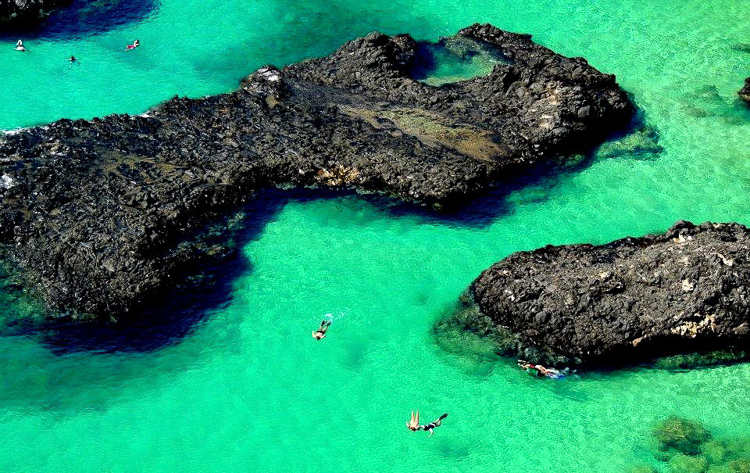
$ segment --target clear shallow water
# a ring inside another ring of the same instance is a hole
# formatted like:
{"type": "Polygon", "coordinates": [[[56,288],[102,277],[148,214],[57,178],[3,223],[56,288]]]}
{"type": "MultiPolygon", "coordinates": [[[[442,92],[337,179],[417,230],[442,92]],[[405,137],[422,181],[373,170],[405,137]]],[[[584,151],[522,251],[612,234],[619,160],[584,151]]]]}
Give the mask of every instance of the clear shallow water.
{"type": "MultiPolygon", "coordinates": [[[[509,253],[553,243],[594,242],[663,230],[677,219],[747,222],[750,205],[750,114],[739,104],[735,93],[750,70],[750,54],[730,49],[733,44],[750,41],[747,1],[566,1],[362,2],[313,2],[265,1],[235,4],[211,1],[163,2],[147,22],[80,39],[28,39],[29,54],[13,52],[11,40],[0,45],[3,79],[0,83],[0,128],[11,129],[65,117],[88,117],[115,112],[139,113],[174,94],[198,96],[232,90],[241,77],[266,62],[281,64],[328,52],[347,39],[378,29],[388,33],[409,32],[419,38],[438,38],[474,21],[491,21],[500,27],[534,34],[536,40],[564,54],[585,56],[596,67],[615,74],[645,112],[646,121],[658,130],[663,151],[655,160],[629,156],[596,160],[579,172],[551,177],[510,193],[479,222],[441,221],[423,215],[395,212],[353,196],[287,202],[244,248],[249,270],[234,282],[233,301],[211,312],[188,338],[153,353],[54,353],[35,336],[4,336],[0,346],[0,471],[408,471],[617,472],[638,461],[649,461],[648,436],[652,421],[674,413],[701,420],[718,435],[750,435],[750,364],[679,373],[643,369],[549,383],[528,378],[509,364],[491,364],[439,350],[429,332],[432,324],[481,270],[509,253]],[[449,411],[450,415],[431,439],[403,427],[411,409],[421,409],[424,421],[449,411]],[[326,312],[336,316],[327,339],[316,343],[309,335],[326,312]],[[119,51],[137,37],[144,46],[128,53],[119,51]],[[77,55],[82,64],[69,69],[65,57],[77,55]]],[[[6,320],[27,309],[4,301],[0,314],[6,320]]]]}

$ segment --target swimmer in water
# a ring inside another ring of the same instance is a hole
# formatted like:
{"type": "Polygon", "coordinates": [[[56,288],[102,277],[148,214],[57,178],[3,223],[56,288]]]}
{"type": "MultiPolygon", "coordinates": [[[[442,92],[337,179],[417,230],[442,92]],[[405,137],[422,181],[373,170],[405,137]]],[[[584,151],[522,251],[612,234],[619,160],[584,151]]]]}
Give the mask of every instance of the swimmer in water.
{"type": "Polygon", "coordinates": [[[559,371],[551,368],[547,368],[541,365],[537,364],[530,363],[523,360],[518,360],[518,366],[525,371],[530,374],[542,377],[555,378],[559,378],[565,376],[559,371]]]}
{"type": "Polygon", "coordinates": [[[442,420],[446,418],[449,414],[445,413],[436,420],[428,424],[424,425],[419,425],[419,412],[412,411],[410,421],[406,423],[407,429],[414,431],[422,430],[431,432],[428,438],[434,434],[434,429],[442,424],[442,420]]]}
{"type": "Polygon", "coordinates": [[[16,43],[15,50],[24,52],[27,51],[23,44],[23,42],[20,38],[16,43]]]}
{"type": "Polygon", "coordinates": [[[408,428],[413,431],[415,431],[419,430],[420,426],[419,425],[419,413],[417,410],[415,416],[415,411],[412,411],[410,421],[406,423],[407,428],[408,428]]]}
{"type": "Polygon", "coordinates": [[[69,68],[73,66],[74,63],[76,63],[80,66],[81,63],[80,62],[75,56],[71,56],[69,59],[70,64],[69,68]]]}
{"type": "Polygon", "coordinates": [[[318,340],[325,338],[326,331],[327,331],[331,324],[331,321],[323,320],[320,325],[319,329],[316,331],[312,332],[312,337],[318,340]]]}
{"type": "Polygon", "coordinates": [[[431,435],[427,435],[429,439],[434,433],[434,428],[441,426],[442,420],[448,416],[448,413],[445,413],[442,415],[436,420],[426,425],[420,426],[421,431],[422,430],[429,431],[431,435]]]}
{"type": "Polygon", "coordinates": [[[140,44],[139,40],[136,39],[132,45],[128,45],[126,48],[126,52],[128,50],[131,50],[137,48],[140,44]]]}

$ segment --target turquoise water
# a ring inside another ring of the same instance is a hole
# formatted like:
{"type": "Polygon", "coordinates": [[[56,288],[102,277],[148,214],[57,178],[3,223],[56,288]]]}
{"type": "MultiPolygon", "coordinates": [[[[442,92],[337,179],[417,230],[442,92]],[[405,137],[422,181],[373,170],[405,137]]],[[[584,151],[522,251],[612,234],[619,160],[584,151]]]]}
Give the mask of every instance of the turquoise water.
{"type": "MultiPolygon", "coordinates": [[[[552,176],[506,194],[476,222],[442,221],[424,214],[391,211],[381,202],[346,195],[316,200],[290,199],[243,247],[248,270],[234,281],[231,301],[211,311],[188,337],[155,352],[52,352],[39,335],[3,336],[0,346],[0,471],[57,472],[208,471],[618,472],[637,462],[650,462],[649,433],[653,421],[674,413],[700,420],[718,436],[750,435],[750,364],[677,373],[641,369],[547,383],[522,374],[510,363],[493,363],[441,350],[430,333],[433,322],[449,309],[465,286],[486,266],[512,252],[551,243],[604,242],[619,237],[663,230],[677,219],[750,222],[750,115],[735,95],[750,68],[750,54],[731,49],[732,44],[750,42],[750,3],[744,0],[699,1],[467,0],[459,2],[381,0],[361,2],[264,0],[253,2],[166,0],[144,22],[82,39],[27,39],[28,54],[16,53],[10,40],[1,44],[0,129],[12,129],[66,117],[89,117],[116,112],[138,113],[175,94],[194,97],[233,90],[241,77],[264,63],[284,64],[330,51],[343,41],[376,29],[434,40],[476,20],[535,35],[536,40],[564,54],[584,57],[601,70],[615,74],[645,113],[645,121],[659,132],[663,152],[656,156],[597,157],[584,170],[552,176]],[[410,410],[420,409],[423,421],[451,413],[432,438],[405,429],[410,410]],[[326,339],[316,343],[309,334],[329,312],[335,319],[326,339]],[[127,53],[120,50],[138,37],[143,46],[127,53]],[[66,58],[75,53],[82,65],[69,68],[66,58]]],[[[5,302],[0,312],[6,321],[27,309],[5,302]]]]}

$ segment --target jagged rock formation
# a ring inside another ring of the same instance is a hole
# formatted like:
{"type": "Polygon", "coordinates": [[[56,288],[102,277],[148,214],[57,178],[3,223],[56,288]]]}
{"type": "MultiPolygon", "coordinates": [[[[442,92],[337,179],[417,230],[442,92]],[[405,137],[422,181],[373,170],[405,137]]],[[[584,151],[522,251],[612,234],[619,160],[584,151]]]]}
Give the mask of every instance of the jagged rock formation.
{"type": "Polygon", "coordinates": [[[750,231],[742,225],[704,223],[697,227],[688,222],[679,222],[664,235],[621,239],[599,247],[590,245],[548,246],[534,251],[515,253],[483,272],[470,288],[479,310],[462,310],[463,324],[490,334],[493,330],[506,334],[507,346],[522,356],[529,356],[554,364],[618,365],[630,364],[660,356],[702,350],[744,348],[750,339],[750,231]]]}
{"type": "Polygon", "coordinates": [[[585,150],[613,131],[627,127],[634,109],[611,75],[601,74],[580,58],[566,58],[532,42],[529,36],[501,31],[489,25],[475,25],[459,32],[453,40],[462,42],[462,55],[480,50],[499,59],[490,75],[433,88],[412,78],[413,67],[424,62],[418,43],[407,35],[391,37],[375,33],[348,43],[327,57],[305,61],[279,70],[269,66],[254,72],[235,93],[194,100],[174,98],[141,116],[114,115],[89,121],[62,121],[8,135],[0,141],[0,242],[16,272],[52,309],[111,316],[134,310],[159,289],[180,277],[182,265],[217,250],[194,242],[206,223],[238,206],[262,186],[287,185],[352,188],[363,191],[376,191],[427,204],[459,205],[497,179],[562,154],[585,150]]]}

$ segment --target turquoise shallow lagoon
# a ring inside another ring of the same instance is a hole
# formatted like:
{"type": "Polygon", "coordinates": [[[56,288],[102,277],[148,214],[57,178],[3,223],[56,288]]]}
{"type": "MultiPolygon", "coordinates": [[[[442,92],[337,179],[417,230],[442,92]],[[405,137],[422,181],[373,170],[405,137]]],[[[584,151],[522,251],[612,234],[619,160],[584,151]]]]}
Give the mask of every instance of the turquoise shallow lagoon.
{"type": "MultiPolygon", "coordinates": [[[[250,2],[165,0],[142,21],[96,34],[26,38],[29,54],[13,52],[14,37],[0,43],[0,130],[42,124],[61,117],[85,118],[117,112],[139,113],[176,94],[196,97],[233,90],[242,76],[267,63],[281,65],[330,52],[344,41],[377,29],[387,33],[408,32],[420,39],[436,39],[478,20],[527,34],[564,55],[585,57],[597,68],[617,75],[659,134],[663,151],[657,155],[625,154],[613,159],[599,153],[585,169],[533,181],[472,211],[486,213],[475,220],[441,220],[424,213],[395,211],[382,201],[349,195],[284,200],[242,249],[248,268],[234,280],[231,300],[210,311],[187,337],[152,352],[54,351],[40,334],[0,336],[0,471],[17,472],[409,471],[414,472],[619,472],[640,461],[657,465],[648,448],[652,422],[674,413],[702,421],[718,436],[750,436],[750,365],[746,364],[676,373],[648,368],[582,376],[548,384],[519,373],[510,361],[500,363],[440,349],[431,335],[432,326],[483,268],[512,252],[552,244],[582,242],[603,243],[622,236],[665,230],[677,219],[750,222],[750,113],[735,95],[750,70],[750,55],[731,46],[750,42],[750,3],[745,0],[622,0],[364,1],[360,2],[265,0],[250,2]],[[432,439],[404,427],[411,409],[420,409],[424,420],[451,413],[432,439]],[[335,318],[327,339],[316,343],[309,334],[329,312],[335,318]],[[126,54],[123,47],[138,37],[143,46],[126,54]],[[80,66],[67,64],[71,53],[80,58],[80,66]]],[[[25,308],[3,303],[0,318],[9,325],[25,308]]],[[[279,203],[281,192],[264,197],[279,203]]]]}

